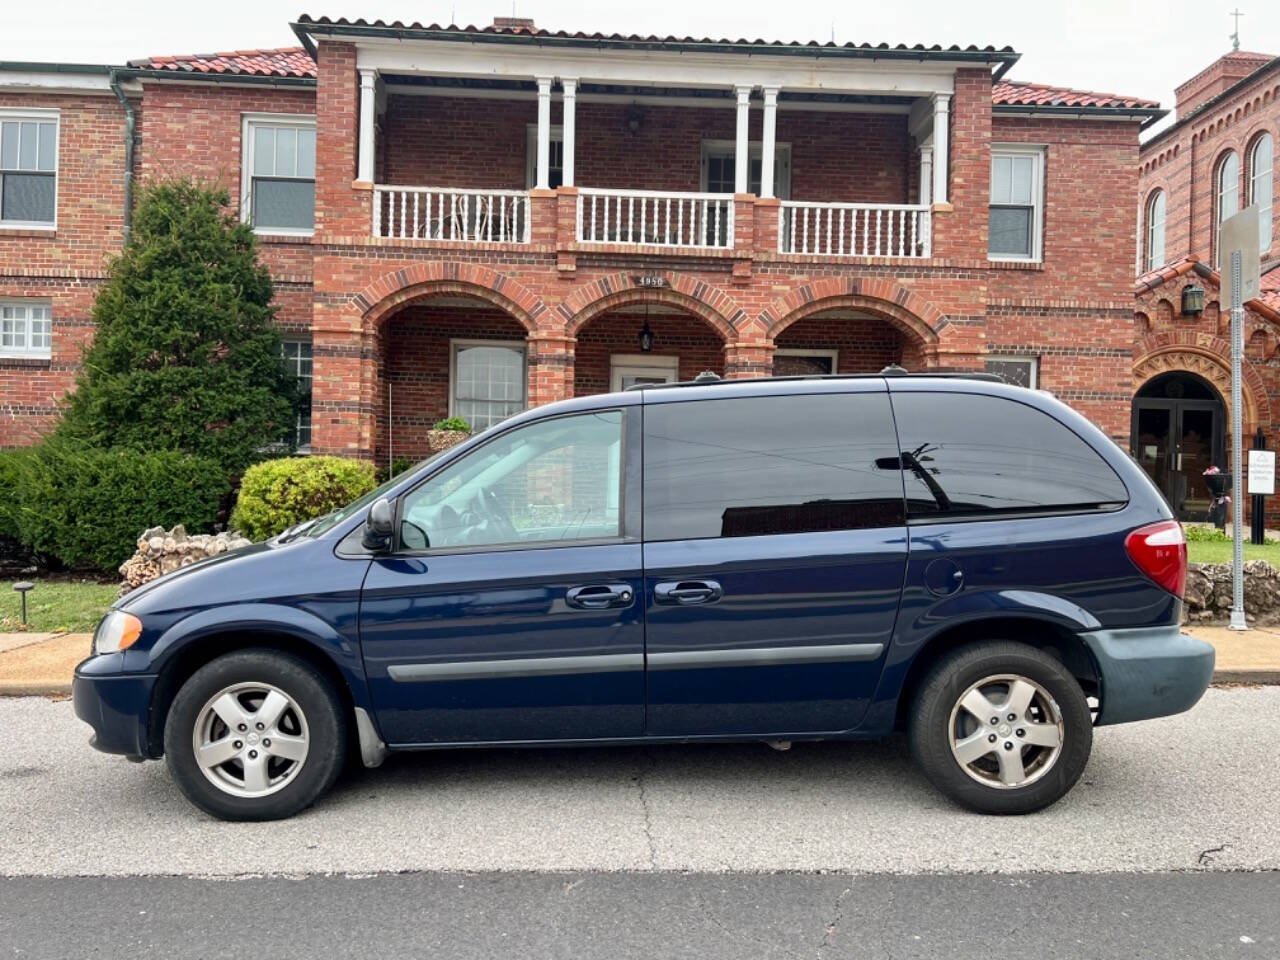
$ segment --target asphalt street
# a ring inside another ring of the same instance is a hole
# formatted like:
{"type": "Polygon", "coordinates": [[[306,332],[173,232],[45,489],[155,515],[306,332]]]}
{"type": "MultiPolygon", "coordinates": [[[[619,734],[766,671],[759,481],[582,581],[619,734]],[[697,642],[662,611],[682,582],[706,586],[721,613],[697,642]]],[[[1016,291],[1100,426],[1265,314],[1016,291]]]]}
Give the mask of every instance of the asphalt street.
{"type": "Polygon", "coordinates": [[[0,957],[241,957],[253,951],[271,956],[626,957],[989,957],[1000,952],[1051,958],[1280,956],[1280,688],[1215,689],[1188,715],[1096,731],[1094,755],[1080,784],[1064,801],[1032,817],[992,819],[948,805],[913,771],[903,742],[799,744],[784,754],[756,745],[577,750],[467,751],[395,756],[380,770],[351,774],[317,807],[289,821],[270,824],[221,824],[189,806],[158,763],[137,765],[95,753],[68,703],[32,698],[0,702],[0,957]]]}

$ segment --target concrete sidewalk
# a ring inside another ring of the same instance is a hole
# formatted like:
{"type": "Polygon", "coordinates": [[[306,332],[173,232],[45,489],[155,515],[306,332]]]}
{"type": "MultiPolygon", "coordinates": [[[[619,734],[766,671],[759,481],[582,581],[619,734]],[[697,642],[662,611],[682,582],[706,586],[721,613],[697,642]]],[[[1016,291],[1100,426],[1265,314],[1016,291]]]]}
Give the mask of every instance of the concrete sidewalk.
{"type": "MultiPolygon", "coordinates": [[[[91,634],[0,633],[0,696],[66,696],[70,694],[72,676],[76,665],[90,654],[91,634]]],[[[1217,650],[1214,682],[1221,684],[1238,683],[1280,685],[1280,626],[1261,626],[1242,632],[1231,631],[1224,626],[1185,626],[1185,632],[1210,642],[1217,650]]]]}

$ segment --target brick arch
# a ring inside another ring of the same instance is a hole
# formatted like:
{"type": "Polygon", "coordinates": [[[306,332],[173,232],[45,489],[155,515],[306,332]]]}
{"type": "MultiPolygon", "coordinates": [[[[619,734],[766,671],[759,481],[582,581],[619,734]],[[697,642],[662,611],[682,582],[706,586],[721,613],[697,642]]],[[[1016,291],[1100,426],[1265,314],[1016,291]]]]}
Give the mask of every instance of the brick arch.
{"type": "MultiPolygon", "coordinates": [[[[1228,419],[1231,413],[1231,367],[1229,342],[1217,336],[1207,341],[1185,342],[1169,335],[1155,334],[1144,338],[1137,345],[1133,367],[1133,391],[1135,395],[1147,382],[1164,373],[1183,372],[1194,374],[1209,382],[1222,398],[1228,419]]],[[[1246,361],[1242,371],[1242,417],[1245,437],[1249,436],[1257,426],[1271,427],[1271,413],[1265,385],[1253,365],[1246,361]]]]}
{"type": "Polygon", "coordinates": [[[714,329],[728,345],[740,337],[740,328],[748,318],[746,312],[724,291],[686,275],[672,272],[660,274],[668,283],[667,287],[649,287],[637,285],[630,274],[619,273],[597,279],[574,290],[550,315],[563,322],[565,335],[572,337],[588,322],[609,310],[636,303],[646,303],[669,306],[697,316],[714,329]]]}
{"type": "Polygon", "coordinates": [[[507,313],[532,333],[538,328],[538,319],[547,312],[542,300],[517,281],[506,275],[480,265],[446,261],[429,261],[386,273],[350,299],[351,303],[362,315],[366,330],[374,330],[405,304],[432,295],[450,294],[468,296],[487,302],[507,313]]]}
{"type": "Polygon", "coordinates": [[[939,331],[946,317],[932,303],[891,281],[829,278],[802,286],[776,301],[760,315],[759,321],[768,337],[774,339],[795,322],[814,314],[837,308],[849,308],[861,310],[882,318],[927,348],[937,344],[939,331]]]}

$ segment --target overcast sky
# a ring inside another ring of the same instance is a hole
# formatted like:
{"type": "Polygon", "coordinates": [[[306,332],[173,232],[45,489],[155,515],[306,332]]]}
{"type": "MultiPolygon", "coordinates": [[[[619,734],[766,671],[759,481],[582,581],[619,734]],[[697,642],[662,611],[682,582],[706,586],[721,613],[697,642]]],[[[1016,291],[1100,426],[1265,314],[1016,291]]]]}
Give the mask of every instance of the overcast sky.
{"type": "MultiPolygon", "coordinates": [[[[1229,49],[1235,3],[1224,0],[1032,0],[1028,2],[966,2],[962,0],[894,0],[890,2],[811,0],[745,4],[740,0],[651,0],[629,5],[550,0],[515,0],[515,15],[533,17],[540,27],[569,30],[791,40],[832,39],[843,42],[1010,45],[1023,55],[1010,77],[1152,98],[1172,108],[1174,87],[1229,49]]],[[[180,0],[0,0],[0,60],[112,63],[152,55],[282,46],[297,43],[288,25],[300,13],[340,17],[483,25],[512,12],[512,0],[368,0],[360,3],[325,0],[315,6],[299,0],[221,0],[209,5],[180,0]]],[[[1241,49],[1280,55],[1280,1],[1239,0],[1241,49]]]]}

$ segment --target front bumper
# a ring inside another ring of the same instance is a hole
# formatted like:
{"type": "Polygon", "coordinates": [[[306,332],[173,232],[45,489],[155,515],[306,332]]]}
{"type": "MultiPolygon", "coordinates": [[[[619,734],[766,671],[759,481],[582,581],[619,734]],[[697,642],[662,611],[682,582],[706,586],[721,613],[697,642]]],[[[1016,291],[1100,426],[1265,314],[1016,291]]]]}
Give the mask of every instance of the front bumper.
{"type": "Polygon", "coordinates": [[[89,742],[93,747],[105,753],[126,755],[134,760],[150,757],[148,742],[148,720],[153,688],[157,678],[152,675],[131,675],[119,673],[119,663],[114,654],[86,659],[76,668],[72,689],[73,706],[77,717],[89,724],[94,732],[89,742]]]}
{"type": "Polygon", "coordinates": [[[1182,633],[1177,625],[1159,627],[1094,631],[1080,634],[1092,653],[1099,669],[1101,707],[1097,721],[1098,725],[1123,723],[1175,714],[1188,710],[1200,699],[1212,680],[1216,652],[1210,644],[1182,633]]]}

